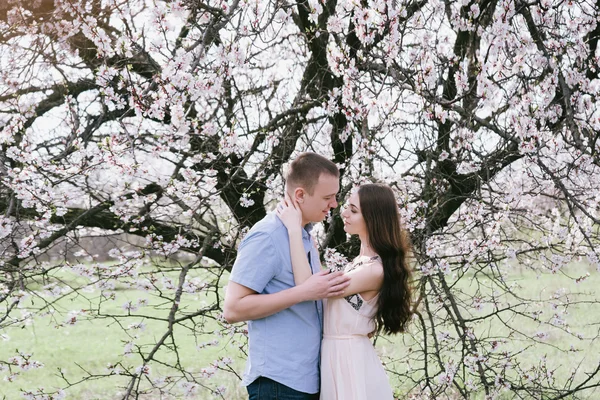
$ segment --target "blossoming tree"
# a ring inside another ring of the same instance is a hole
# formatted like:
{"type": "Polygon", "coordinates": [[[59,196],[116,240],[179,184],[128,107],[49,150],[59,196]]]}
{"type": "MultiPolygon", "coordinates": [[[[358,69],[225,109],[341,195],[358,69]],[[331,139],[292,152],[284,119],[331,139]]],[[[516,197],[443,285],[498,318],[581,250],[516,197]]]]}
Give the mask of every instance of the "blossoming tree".
{"type": "MultiPolygon", "coordinates": [[[[396,190],[404,224],[413,239],[416,290],[415,319],[399,360],[383,358],[400,397],[564,398],[588,393],[600,384],[598,357],[596,334],[569,320],[583,314],[591,327],[599,324],[598,302],[585,285],[597,275],[600,212],[600,76],[598,48],[600,5],[597,1],[519,0],[280,0],[101,0],[10,0],[0,3],[0,332],[8,335],[46,315],[60,329],[85,320],[111,320],[131,337],[106,371],[87,371],[81,380],[120,379],[123,399],[151,394],[193,395],[205,391],[228,399],[219,383],[208,379],[219,369],[236,375],[240,367],[224,355],[207,365],[184,367],[181,342],[195,339],[199,351],[211,346],[205,335],[221,336],[244,350],[244,325],[228,326],[221,318],[222,290],[243,234],[269,211],[282,193],[284,166],[298,151],[313,150],[332,158],[341,168],[342,200],[354,185],[371,180],[387,182],[396,190]],[[579,284],[582,290],[527,291],[528,282],[514,279],[522,271],[579,284]],[[141,345],[137,333],[147,319],[159,321],[163,329],[151,345],[141,345]],[[57,305],[68,295],[85,299],[89,308],[68,310],[57,305]],[[145,295],[124,302],[117,292],[125,287],[145,295]],[[528,350],[553,351],[556,357],[527,358],[528,350]],[[205,303],[192,308],[186,300],[201,293],[205,303]],[[572,263],[584,263],[589,269],[571,269],[572,263]],[[102,251],[88,244],[103,241],[102,251]]],[[[344,234],[337,209],[319,230],[319,244],[329,263],[357,254],[356,244],[344,234]]],[[[16,380],[22,370],[41,367],[43,363],[24,351],[0,362],[6,381],[16,380]]],[[[60,398],[66,392],[32,388],[24,393],[31,398],[60,398]]],[[[62,373],[64,390],[79,382],[62,373]]]]}

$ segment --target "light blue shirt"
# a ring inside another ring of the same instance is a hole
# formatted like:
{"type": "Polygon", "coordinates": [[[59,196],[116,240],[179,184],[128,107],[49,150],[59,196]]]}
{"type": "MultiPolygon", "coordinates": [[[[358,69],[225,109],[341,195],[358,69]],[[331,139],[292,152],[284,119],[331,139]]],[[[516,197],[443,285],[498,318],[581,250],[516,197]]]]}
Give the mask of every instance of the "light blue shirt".
{"type": "MultiPolygon", "coordinates": [[[[260,376],[269,378],[298,391],[308,393],[318,393],[320,387],[319,362],[322,333],[322,301],[309,301],[299,303],[270,316],[248,322],[249,350],[247,363],[242,383],[247,386],[260,376]]],[[[230,280],[262,294],[275,293],[293,287],[294,282],[287,229],[275,214],[269,214],[255,225],[241,242],[231,275],[230,280]]],[[[305,251],[310,252],[312,273],[320,271],[320,263],[317,251],[310,236],[311,225],[303,229],[303,240],[305,251]]]]}

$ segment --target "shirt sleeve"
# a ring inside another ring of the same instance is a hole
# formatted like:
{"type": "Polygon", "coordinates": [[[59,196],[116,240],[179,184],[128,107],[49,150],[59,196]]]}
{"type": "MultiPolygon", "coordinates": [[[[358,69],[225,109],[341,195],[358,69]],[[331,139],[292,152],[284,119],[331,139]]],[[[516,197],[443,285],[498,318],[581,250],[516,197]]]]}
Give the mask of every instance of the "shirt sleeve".
{"type": "Polygon", "coordinates": [[[282,265],[280,261],[279,256],[272,239],[267,233],[261,232],[256,232],[249,235],[243,240],[238,249],[237,257],[232,269],[230,280],[257,292],[262,293],[269,282],[280,272],[282,265]]]}

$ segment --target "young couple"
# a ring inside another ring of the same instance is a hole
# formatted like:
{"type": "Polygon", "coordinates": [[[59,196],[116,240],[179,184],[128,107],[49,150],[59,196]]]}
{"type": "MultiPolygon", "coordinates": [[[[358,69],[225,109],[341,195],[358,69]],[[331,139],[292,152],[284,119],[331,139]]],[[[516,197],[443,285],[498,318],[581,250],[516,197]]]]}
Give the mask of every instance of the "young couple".
{"type": "Polygon", "coordinates": [[[389,186],[374,184],[363,185],[351,195],[342,214],[345,232],[359,235],[361,242],[360,255],[341,271],[322,270],[318,253],[311,236],[312,224],[322,221],[331,209],[337,207],[336,196],[339,190],[339,172],[334,163],[315,153],[303,153],[291,163],[286,182],[286,196],[275,213],[271,213],[253,227],[240,244],[227,289],[224,307],[224,318],[230,322],[249,321],[249,355],[243,381],[247,388],[250,400],[258,399],[391,400],[393,396],[387,377],[369,338],[370,333],[382,330],[387,333],[403,332],[410,318],[410,272],[406,260],[409,245],[401,230],[396,200],[389,186]]]}

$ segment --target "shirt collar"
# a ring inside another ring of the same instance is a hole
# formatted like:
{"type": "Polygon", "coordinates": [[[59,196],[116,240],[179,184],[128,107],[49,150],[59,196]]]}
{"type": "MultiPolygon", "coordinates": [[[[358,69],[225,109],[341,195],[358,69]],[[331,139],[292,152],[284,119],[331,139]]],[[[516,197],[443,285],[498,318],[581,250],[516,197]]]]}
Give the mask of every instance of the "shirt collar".
{"type": "Polygon", "coordinates": [[[314,226],[314,224],[313,223],[309,223],[304,226],[304,227],[302,235],[303,235],[303,238],[309,237],[310,238],[311,231],[313,230],[314,226]]]}

